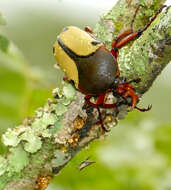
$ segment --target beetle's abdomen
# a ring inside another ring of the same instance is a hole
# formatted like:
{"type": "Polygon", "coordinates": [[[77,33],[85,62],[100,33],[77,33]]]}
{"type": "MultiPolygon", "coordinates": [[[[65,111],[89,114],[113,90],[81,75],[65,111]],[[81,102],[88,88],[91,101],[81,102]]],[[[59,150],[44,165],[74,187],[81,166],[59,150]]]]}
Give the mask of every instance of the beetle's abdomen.
{"type": "Polygon", "coordinates": [[[76,62],[79,74],[79,88],[84,90],[83,91],[87,94],[93,94],[97,95],[104,92],[113,85],[116,75],[117,69],[116,65],[116,61],[112,54],[104,47],[106,46],[101,46],[95,53],[90,56],[86,58],[82,58],[77,60],[76,62]]]}

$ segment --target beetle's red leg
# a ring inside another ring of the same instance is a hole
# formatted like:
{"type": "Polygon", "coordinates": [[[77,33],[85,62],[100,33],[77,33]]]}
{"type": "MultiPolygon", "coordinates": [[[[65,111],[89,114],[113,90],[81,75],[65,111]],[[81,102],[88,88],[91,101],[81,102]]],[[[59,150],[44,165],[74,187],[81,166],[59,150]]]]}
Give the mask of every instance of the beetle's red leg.
{"type": "Polygon", "coordinates": [[[106,93],[102,93],[104,94],[100,94],[97,100],[97,103],[95,104],[101,105],[105,102],[104,101],[106,93]]]}
{"type": "Polygon", "coordinates": [[[158,15],[163,9],[164,8],[168,6],[164,5],[162,7],[158,9],[154,16],[150,18],[150,21],[146,24],[144,28],[139,30],[138,33],[139,31],[139,35],[141,35],[151,24],[156,18],[158,15]]]}
{"type": "Polygon", "coordinates": [[[119,41],[132,33],[133,33],[133,24],[136,16],[138,12],[140,6],[139,5],[136,9],[135,13],[131,22],[130,29],[126,30],[119,34],[117,36],[113,41],[112,45],[112,49],[115,48],[116,48],[116,46],[119,41]]]}
{"type": "Polygon", "coordinates": [[[129,111],[132,111],[135,107],[137,103],[139,98],[138,97],[132,89],[131,89],[127,91],[125,91],[127,92],[123,94],[123,96],[126,100],[127,97],[131,97],[132,103],[131,107],[129,111]]]}
{"type": "Polygon", "coordinates": [[[89,100],[93,97],[95,96],[91,95],[86,95],[85,97],[86,103],[95,108],[97,108],[101,106],[101,104],[102,106],[104,101],[105,95],[105,93],[104,93],[100,95],[99,95],[97,99],[97,103],[93,103],[89,100]]]}
{"type": "Polygon", "coordinates": [[[123,32],[117,35],[117,37],[113,40],[112,44],[112,48],[116,48],[116,45],[118,42],[119,41],[123,38],[131,34],[133,32],[131,31],[133,30],[129,29],[127,30],[126,30],[123,32]]]}
{"type": "Polygon", "coordinates": [[[120,72],[119,69],[117,62],[117,57],[119,53],[117,45],[120,41],[126,37],[132,34],[133,32],[133,24],[136,16],[139,9],[139,5],[136,9],[135,13],[131,22],[131,24],[130,29],[126,30],[119,34],[117,36],[113,41],[112,46],[111,52],[116,59],[116,63],[115,63],[117,67],[117,71],[116,75],[119,76],[120,76],[120,72]]]}
{"type": "MultiPolygon", "coordinates": [[[[127,31],[124,32],[119,35],[118,36],[114,41],[113,40],[112,47],[112,51],[111,49],[112,54],[116,54],[117,50],[118,49],[122,47],[128,43],[135,38],[141,36],[144,31],[148,28],[158,15],[163,9],[164,8],[168,6],[164,5],[163,5],[150,20],[145,26],[144,28],[139,30],[135,32],[130,33],[127,31]],[[122,39],[118,37],[120,37],[121,35],[122,39]],[[128,34],[128,35],[125,34],[129,33],[128,34]]],[[[133,24],[135,17],[136,13],[137,14],[139,8],[139,6],[136,10],[135,14],[133,18],[133,21],[131,23],[131,27],[130,31],[132,31],[133,24]]]]}
{"type": "MultiPolygon", "coordinates": [[[[95,108],[97,108],[99,115],[100,122],[102,129],[106,132],[110,131],[108,130],[104,127],[104,126],[101,113],[100,110],[101,104],[102,106],[104,101],[105,95],[107,93],[104,93],[100,95],[97,100],[97,103],[95,104],[90,101],[91,97],[93,97],[93,95],[86,95],[85,97],[86,103],[95,108]]],[[[97,123],[98,125],[98,122],[97,123]]]]}
{"type": "Polygon", "coordinates": [[[93,95],[86,95],[85,97],[86,103],[95,108],[96,108],[100,105],[95,104],[90,101],[91,97],[93,97],[93,95]]]}
{"type": "Polygon", "coordinates": [[[130,29],[127,30],[119,34],[118,35],[113,41],[112,43],[112,47],[111,52],[113,56],[114,56],[116,60],[115,64],[117,68],[117,72],[116,75],[119,76],[120,76],[120,73],[117,61],[117,57],[119,53],[118,48],[116,48],[116,46],[119,40],[125,37],[126,36],[127,36],[132,33],[132,30],[130,29]]]}
{"type": "Polygon", "coordinates": [[[91,33],[89,34],[93,34],[93,30],[88,26],[84,26],[86,27],[84,28],[86,32],[91,33]]]}
{"type": "Polygon", "coordinates": [[[100,123],[102,128],[105,132],[109,132],[109,130],[107,130],[104,126],[102,116],[100,110],[100,106],[103,105],[106,93],[104,93],[100,95],[97,100],[97,105],[99,105],[97,108],[99,115],[100,123]]]}
{"type": "Polygon", "coordinates": [[[130,111],[134,109],[139,99],[134,90],[133,86],[130,84],[126,82],[126,83],[121,84],[117,87],[116,92],[118,95],[122,97],[126,100],[127,100],[127,97],[131,97],[131,107],[130,111]]]}
{"type": "MultiPolygon", "coordinates": [[[[108,132],[111,130],[107,130],[104,126],[101,113],[100,110],[100,108],[98,106],[97,108],[99,115],[99,116],[101,127],[103,130],[103,131],[108,132]]],[[[97,123],[98,125],[98,122],[97,123]]]]}
{"type": "Polygon", "coordinates": [[[112,44],[112,48],[111,52],[114,56],[117,60],[118,53],[118,50],[116,46],[117,46],[118,42],[119,41],[123,38],[131,34],[132,32],[132,30],[130,29],[127,30],[119,34],[118,35],[113,41],[112,44]]]}
{"type": "Polygon", "coordinates": [[[132,33],[128,36],[123,39],[119,42],[117,43],[115,48],[118,49],[124,46],[129,43],[129,42],[135,38],[139,35],[139,34],[138,30],[137,32],[132,33]]]}
{"type": "Polygon", "coordinates": [[[85,98],[87,103],[93,107],[98,108],[98,107],[105,108],[110,108],[108,109],[113,108],[114,108],[118,105],[116,103],[114,104],[106,104],[104,103],[105,95],[107,94],[104,93],[100,95],[97,100],[97,103],[95,104],[90,101],[90,98],[94,96],[90,95],[86,95],[85,98]]]}
{"type": "Polygon", "coordinates": [[[131,23],[130,27],[133,32],[133,25],[137,14],[141,5],[138,5],[136,9],[133,17],[131,23]]]}

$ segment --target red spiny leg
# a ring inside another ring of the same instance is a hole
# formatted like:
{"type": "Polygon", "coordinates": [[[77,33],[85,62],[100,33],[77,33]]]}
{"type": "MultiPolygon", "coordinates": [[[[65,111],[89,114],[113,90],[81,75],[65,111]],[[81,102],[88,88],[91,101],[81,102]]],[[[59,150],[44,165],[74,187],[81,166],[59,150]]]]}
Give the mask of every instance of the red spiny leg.
{"type": "Polygon", "coordinates": [[[119,112],[117,108],[117,105],[115,104],[105,104],[105,99],[106,93],[104,93],[98,96],[96,104],[91,102],[90,99],[95,96],[91,95],[86,95],[85,97],[86,103],[95,108],[97,108],[99,115],[100,123],[102,128],[105,132],[109,132],[109,130],[107,130],[104,126],[102,116],[100,110],[100,108],[108,108],[108,109],[112,108],[116,108],[117,113],[119,112]]]}
{"type": "Polygon", "coordinates": [[[132,103],[131,107],[129,111],[132,111],[135,107],[139,99],[137,95],[135,93],[133,89],[130,89],[124,93],[123,97],[126,99],[127,97],[131,97],[132,103]]]}
{"type": "Polygon", "coordinates": [[[138,5],[136,9],[133,17],[131,23],[130,27],[133,32],[133,25],[137,14],[141,5],[138,5]]]}
{"type": "Polygon", "coordinates": [[[117,43],[115,48],[118,49],[124,46],[128,43],[139,35],[139,33],[137,32],[133,32],[135,33],[132,33],[128,36],[127,36],[123,39],[117,43]]]}
{"type": "Polygon", "coordinates": [[[117,71],[116,75],[119,76],[120,76],[120,73],[117,61],[117,59],[119,52],[117,46],[119,40],[131,34],[132,32],[132,30],[130,29],[127,30],[119,34],[118,35],[113,41],[112,43],[112,47],[111,52],[114,57],[115,57],[116,61],[115,65],[117,66],[117,71]]]}
{"type": "Polygon", "coordinates": [[[105,102],[105,99],[106,93],[101,94],[99,97],[98,97],[96,105],[97,104],[98,105],[97,109],[99,114],[100,123],[102,128],[105,132],[109,132],[111,130],[107,130],[104,126],[102,116],[100,111],[100,107],[105,108],[112,108],[116,107],[116,104],[107,104],[103,103],[105,102]]]}
{"type": "Polygon", "coordinates": [[[112,48],[111,52],[117,59],[118,53],[118,49],[129,43],[130,41],[137,37],[141,36],[143,32],[147,29],[156,18],[158,15],[163,9],[164,8],[168,6],[164,5],[163,5],[150,20],[145,26],[144,28],[139,30],[135,32],[132,32],[133,24],[137,13],[139,9],[139,7],[137,7],[137,8],[134,15],[133,19],[131,23],[131,29],[125,31],[118,35],[114,40],[112,44],[112,48]]]}
{"type": "Polygon", "coordinates": [[[140,35],[147,29],[156,18],[161,11],[166,7],[168,6],[164,5],[162,7],[158,9],[154,16],[150,18],[150,21],[146,24],[144,28],[139,31],[140,35]]]}
{"type": "Polygon", "coordinates": [[[123,38],[131,34],[133,32],[131,31],[133,30],[130,29],[126,30],[123,32],[117,35],[117,37],[113,40],[112,45],[112,50],[114,47],[115,49],[118,42],[119,41],[123,38]]]}
{"type": "MultiPolygon", "coordinates": [[[[131,97],[132,102],[131,103],[131,109],[128,111],[132,111],[134,108],[142,112],[145,112],[151,110],[152,106],[153,105],[150,105],[146,108],[140,108],[135,105],[138,103],[139,99],[134,90],[133,86],[129,83],[122,83],[124,84],[120,84],[116,90],[116,93],[120,96],[122,96],[126,101],[127,97],[131,97]]],[[[138,82],[140,81],[139,77],[136,81],[136,79],[131,81],[132,82],[138,82]]],[[[125,103],[128,104],[129,106],[129,103],[125,103]]]]}
{"type": "Polygon", "coordinates": [[[120,41],[129,35],[133,33],[133,24],[136,16],[138,12],[140,6],[138,6],[135,11],[135,13],[131,22],[130,29],[126,30],[119,34],[117,36],[113,41],[112,46],[112,50],[111,51],[112,53],[115,57],[116,59],[118,54],[119,53],[117,49],[117,45],[119,41],[120,41]]]}
{"type": "MultiPolygon", "coordinates": [[[[99,116],[101,127],[103,130],[103,131],[107,132],[110,130],[107,130],[104,126],[102,116],[100,111],[100,107],[103,105],[106,93],[102,93],[104,94],[99,95],[97,99],[97,103],[96,104],[91,102],[90,99],[95,96],[91,95],[86,95],[85,97],[86,103],[95,108],[97,108],[99,115],[99,116]]],[[[98,125],[98,122],[97,123],[98,125]]]]}
{"type": "MultiPolygon", "coordinates": [[[[111,130],[107,130],[104,126],[102,116],[100,110],[100,108],[98,106],[97,108],[99,115],[99,116],[101,127],[103,130],[103,131],[108,132],[111,130]]],[[[97,123],[98,125],[98,122],[97,123]]]]}
{"type": "Polygon", "coordinates": [[[85,98],[87,104],[95,108],[100,107],[98,105],[91,102],[90,99],[95,96],[91,95],[86,95],[85,98]]]}
{"type": "Polygon", "coordinates": [[[101,106],[102,105],[103,105],[105,94],[106,93],[99,95],[97,101],[97,103],[93,103],[89,100],[93,97],[95,96],[91,95],[86,95],[85,97],[86,103],[95,108],[97,108],[101,106]]]}
{"type": "Polygon", "coordinates": [[[102,93],[104,94],[99,95],[97,100],[97,104],[100,106],[101,105],[103,105],[105,98],[106,93],[102,93]]]}
{"type": "Polygon", "coordinates": [[[91,102],[90,99],[95,96],[91,95],[86,95],[85,97],[86,103],[95,108],[99,108],[97,107],[104,108],[110,108],[108,109],[117,107],[117,105],[115,104],[105,104],[105,97],[106,93],[105,93],[103,94],[102,94],[98,97],[97,102],[96,104],[91,102]]]}
{"type": "Polygon", "coordinates": [[[137,95],[136,95],[132,85],[128,83],[122,83],[124,84],[120,84],[116,90],[116,93],[120,96],[121,96],[125,99],[127,99],[127,97],[131,97],[132,103],[130,111],[134,109],[139,99],[137,95]]]}

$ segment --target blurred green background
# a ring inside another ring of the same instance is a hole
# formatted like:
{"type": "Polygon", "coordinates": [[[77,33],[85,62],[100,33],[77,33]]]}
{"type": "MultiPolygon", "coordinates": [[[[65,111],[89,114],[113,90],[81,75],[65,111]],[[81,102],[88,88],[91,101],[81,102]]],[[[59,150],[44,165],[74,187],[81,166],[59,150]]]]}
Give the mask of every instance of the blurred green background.
{"type": "MultiPolygon", "coordinates": [[[[100,14],[110,9],[114,4],[115,0],[87,0],[85,1],[72,0],[0,0],[0,11],[8,24],[0,26],[0,128],[0,135],[9,127],[14,127],[22,121],[27,116],[32,116],[37,108],[44,105],[48,97],[51,97],[51,90],[59,84],[59,80],[62,76],[62,73],[58,73],[53,67],[55,60],[52,54],[52,48],[58,34],[64,26],[71,25],[82,27],[88,25],[93,28],[98,21],[100,14]],[[11,41],[9,44],[6,38],[11,41]]],[[[54,180],[48,188],[48,190],[111,190],[115,189],[120,190],[171,190],[171,116],[170,111],[171,103],[170,99],[171,89],[171,64],[167,67],[158,78],[151,89],[145,95],[142,100],[141,106],[153,105],[152,111],[145,113],[140,113],[136,111],[131,112],[124,121],[121,121],[117,127],[113,129],[109,136],[103,141],[92,142],[88,149],[82,150],[54,180]],[[89,156],[96,163],[79,172],[77,168],[80,163],[89,156]]],[[[0,146],[0,153],[3,153],[3,147],[0,146]]],[[[0,15],[0,24],[2,24],[2,18],[0,15]]]]}

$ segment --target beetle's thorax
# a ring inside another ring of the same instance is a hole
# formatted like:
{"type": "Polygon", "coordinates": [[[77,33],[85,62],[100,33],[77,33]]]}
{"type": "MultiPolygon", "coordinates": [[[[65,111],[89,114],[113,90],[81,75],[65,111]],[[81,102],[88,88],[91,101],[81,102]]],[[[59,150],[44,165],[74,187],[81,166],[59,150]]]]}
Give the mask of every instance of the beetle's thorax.
{"type": "Polygon", "coordinates": [[[97,95],[103,93],[113,85],[116,75],[117,70],[116,65],[116,61],[112,54],[107,50],[105,46],[101,46],[95,53],[88,57],[75,60],[78,69],[79,75],[79,89],[83,89],[84,93],[97,95]]]}

